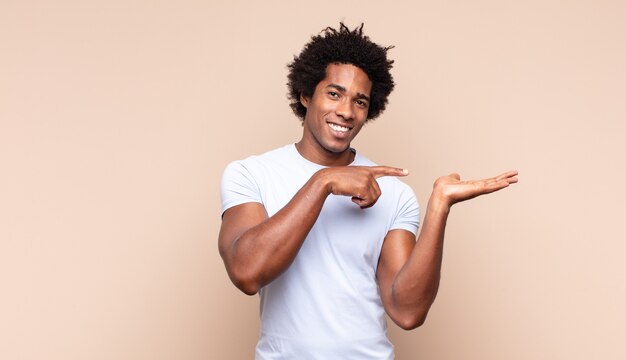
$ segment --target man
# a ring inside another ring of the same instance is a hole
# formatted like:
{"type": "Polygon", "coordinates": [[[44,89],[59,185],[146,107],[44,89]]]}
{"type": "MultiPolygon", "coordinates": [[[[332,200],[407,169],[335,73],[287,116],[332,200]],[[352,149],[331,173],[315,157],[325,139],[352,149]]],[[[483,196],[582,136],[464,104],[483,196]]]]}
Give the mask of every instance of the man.
{"type": "Polygon", "coordinates": [[[222,224],[219,237],[219,249],[230,278],[240,290],[249,295],[261,293],[261,332],[256,351],[256,359],[393,359],[393,346],[386,337],[385,313],[403,329],[412,329],[422,324],[435,298],[439,283],[445,225],[451,206],[455,203],[504,188],[517,181],[517,172],[510,171],[496,177],[477,181],[461,181],[457,174],[441,177],[435,182],[419,237],[416,241],[419,218],[419,208],[412,190],[397,178],[409,174],[406,170],[374,164],[349,145],[366,121],[378,116],[384,109],[394,84],[389,72],[393,62],[386,58],[388,49],[371,42],[360,27],[352,31],[341,23],[339,30],[328,28],[309,42],[289,66],[290,106],[302,121],[303,135],[299,142],[233,163],[226,168],[222,182],[222,224]]]}

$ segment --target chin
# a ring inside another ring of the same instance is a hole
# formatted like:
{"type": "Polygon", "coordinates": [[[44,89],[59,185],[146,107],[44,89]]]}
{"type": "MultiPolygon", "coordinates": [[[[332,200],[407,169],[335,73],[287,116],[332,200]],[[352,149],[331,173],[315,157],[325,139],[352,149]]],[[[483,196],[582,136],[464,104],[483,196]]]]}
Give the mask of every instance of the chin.
{"type": "Polygon", "coordinates": [[[347,146],[337,147],[326,147],[325,149],[329,152],[337,154],[340,154],[346,151],[350,148],[349,143],[347,146]]]}

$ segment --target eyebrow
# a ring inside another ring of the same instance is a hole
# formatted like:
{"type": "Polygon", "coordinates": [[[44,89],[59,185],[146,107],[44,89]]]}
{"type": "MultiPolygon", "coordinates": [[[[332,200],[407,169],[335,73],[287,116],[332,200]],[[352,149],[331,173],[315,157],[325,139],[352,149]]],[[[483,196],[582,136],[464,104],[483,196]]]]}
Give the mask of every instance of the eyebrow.
{"type": "MultiPolygon", "coordinates": [[[[336,84],[330,84],[326,86],[332,88],[339,90],[339,91],[344,93],[348,90],[346,88],[340,85],[336,84]]],[[[356,97],[356,98],[365,100],[370,101],[370,99],[367,95],[360,93],[357,92],[356,97]]]]}

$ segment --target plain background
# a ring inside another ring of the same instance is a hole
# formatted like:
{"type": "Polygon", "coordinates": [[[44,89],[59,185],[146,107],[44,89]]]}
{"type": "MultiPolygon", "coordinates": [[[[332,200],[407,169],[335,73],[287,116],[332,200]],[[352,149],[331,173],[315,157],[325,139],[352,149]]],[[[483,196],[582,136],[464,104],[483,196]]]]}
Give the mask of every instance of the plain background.
{"type": "Polygon", "coordinates": [[[0,13],[0,359],[251,359],[258,332],[258,297],[245,296],[230,284],[215,245],[220,221],[219,179],[227,162],[299,140],[302,128],[286,104],[286,65],[312,35],[343,20],[352,28],[365,21],[365,31],[378,43],[397,46],[389,53],[396,61],[393,73],[398,84],[385,114],[364,128],[354,146],[377,163],[410,168],[409,182],[425,207],[434,179],[455,170],[465,178],[488,177],[512,168],[520,170],[520,183],[502,192],[454,207],[446,238],[442,286],[425,326],[407,333],[389,324],[398,359],[626,359],[626,276],[624,235],[626,102],[626,4],[622,1],[395,1],[240,2],[236,1],[28,1],[1,0],[0,13]]]}

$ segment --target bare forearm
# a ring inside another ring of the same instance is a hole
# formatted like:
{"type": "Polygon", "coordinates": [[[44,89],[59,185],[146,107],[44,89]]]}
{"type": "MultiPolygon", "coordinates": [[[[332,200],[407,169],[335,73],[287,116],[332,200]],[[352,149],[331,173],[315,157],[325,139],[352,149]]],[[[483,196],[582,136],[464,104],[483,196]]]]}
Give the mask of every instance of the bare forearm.
{"type": "Polygon", "coordinates": [[[331,194],[351,197],[353,202],[363,208],[371,207],[381,195],[376,179],[382,176],[406,176],[407,172],[402,169],[380,166],[338,166],[323,169],[315,173],[308,181],[280,211],[269,218],[262,205],[243,205],[227,210],[223,217],[219,238],[220,253],[225,263],[230,278],[237,287],[247,294],[253,294],[280,275],[292,263],[308,233],[317,220],[327,196],[331,194]]]}
{"type": "Polygon", "coordinates": [[[433,194],[429,201],[423,225],[417,241],[407,262],[399,272],[394,280],[392,290],[392,299],[394,306],[399,313],[407,314],[419,325],[424,319],[437,294],[440,278],[445,230],[448,215],[450,210],[450,206],[433,194]]]}
{"type": "Polygon", "coordinates": [[[390,242],[384,255],[378,269],[381,288],[386,309],[391,318],[400,326],[406,329],[415,328],[423,323],[437,293],[439,285],[446,223],[452,205],[464,201],[505,188],[517,182],[517,171],[512,170],[495,177],[480,180],[460,181],[460,175],[454,173],[447,176],[442,176],[435,181],[432,194],[428,204],[424,222],[416,244],[400,236],[395,236],[390,231],[390,242]]]}
{"type": "Polygon", "coordinates": [[[325,200],[328,195],[327,185],[322,176],[316,174],[298,191],[289,203],[275,214],[264,221],[241,234],[231,245],[225,258],[231,278],[241,290],[249,294],[255,293],[262,287],[277,277],[292,263],[308,233],[317,219],[325,200]]]}

